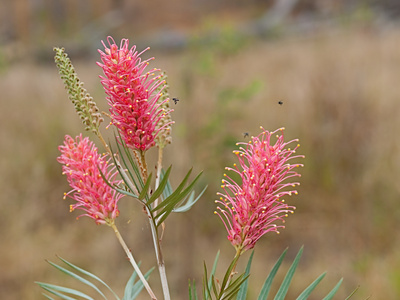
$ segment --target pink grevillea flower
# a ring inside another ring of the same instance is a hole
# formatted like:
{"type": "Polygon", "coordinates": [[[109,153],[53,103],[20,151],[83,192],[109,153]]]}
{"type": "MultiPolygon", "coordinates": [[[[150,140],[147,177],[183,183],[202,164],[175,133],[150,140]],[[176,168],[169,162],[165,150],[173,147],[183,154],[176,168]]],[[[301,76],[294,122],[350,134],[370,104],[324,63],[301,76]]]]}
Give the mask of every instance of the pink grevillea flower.
{"type": "Polygon", "coordinates": [[[72,189],[69,193],[65,193],[64,200],[67,195],[77,202],[69,207],[71,212],[76,209],[80,209],[86,212],[78,217],[87,216],[95,220],[97,224],[111,224],[115,218],[120,214],[117,205],[119,199],[124,196],[113,189],[102,179],[101,172],[111,185],[120,183],[121,181],[115,180],[116,172],[114,167],[106,159],[106,155],[100,155],[95,145],[87,137],[82,139],[82,135],[77,136],[75,140],[71,137],[67,135],[63,145],[59,146],[61,154],[57,159],[62,165],[63,173],[67,175],[67,179],[72,189]]]}
{"type": "Polygon", "coordinates": [[[285,227],[277,222],[282,223],[287,215],[294,212],[295,208],[284,203],[283,197],[298,193],[292,188],[300,184],[296,182],[289,182],[285,180],[301,176],[292,169],[303,165],[288,163],[292,159],[304,156],[294,154],[299,145],[296,145],[294,149],[286,148],[287,145],[298,140],[294,140],[284,143],[283,128],[270,133],[262,128],[263,132],[256,137],[252,137],[251,141],[247,143],[237,143],[245,146],[234,152],[238,158],[240,166],[234,164],[234,168],[225,168],[228,170],[233,171],[241,177],[241,183],[237,182],[225,174],[222,187],[225,193],[217,193],[222,197],[215,202],[220,204],[216,212],[221,218],[228,232],[228,239],[239,253],[253,248],[261,236],[271,231],[279,233],[278,229],[285,227]],[[271,136],[279,131],[275,144],[271,143],[271,136]]]}
{"type": "Polygon", "coordinates": [[[140,56],[146,49],[142,52],[138,53],[135,46],[129,49],[129,40],[123,39],[119,47],[111,37],[108,37],[109,48],[102,42],[105,48],[104,52],[100,50],[102,63],[97,63],[103,70],[105,77],[100,76],[102,84],[108,97],[107,99],[110,106],[111,120],[111,124],[115,125],[119,130],[124,141],[128,147],[144,152],[155,145],[155,138],[159,130],[163,129],[163,127],[156,128],[157,123],[165,116],[165,112],[161,106],[164,101],[158,101],[162,94],[163,86],[165,82],[160,76],[156,76],[151,72],[158,71],[154,69],[149,72],[145,72],[149,60],[142,61],[140,56]]]}

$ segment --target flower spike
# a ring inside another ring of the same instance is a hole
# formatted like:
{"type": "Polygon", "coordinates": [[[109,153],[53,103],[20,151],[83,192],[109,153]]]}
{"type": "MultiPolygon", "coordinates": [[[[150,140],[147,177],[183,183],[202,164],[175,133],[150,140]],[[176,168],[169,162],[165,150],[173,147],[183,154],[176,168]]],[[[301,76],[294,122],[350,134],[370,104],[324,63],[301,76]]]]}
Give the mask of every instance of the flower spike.
{"type": "Polygon", "coordinates": [[[124,196],[113,189],[104,181],[103,176],[109,181],[110,185],[119,185],[122,181],[115,180],[116,172],[114,167],[106,159],[106,155],[100,155],[95,145],[87,137],[83,139],[82,135],[77,136],[75,140],[71,137],[67,135],[63,145],[59,146],[61,154],[57,159],[62,165],[63,174],[67,175],[67,179],[72,189],[69,193],[65,193],[64,198],[68,196],[77,202],[69,206],[71,212],[76,209],[80,209],[86,212],[86,213],[77,217],[87,216],[95,220],[96,224],[105,224],[112,225],[115,219],[119,214],[117,203],[124,196]]]}
{"type": "Polygon", "coordinates": [[[171,118],[171,113],[174,110],[170,108],[170,102],[168,90],[169,86],[167,83],[167,76],[165,72],[161,72],[160,79],[164,81],[164,86],[160,88],[160,93],[163,88],[161,96],[158,101],[161,105],[160,108],[162,109],[164,116],[158,123],[156,126],[158,133],[155,139],[156,146],[162,149],[168,144],[172,143],[171,130],[171,125],[174,123],[171,118]]]}
{"type": "Polygon", "coordinates": [[[305,157],[301,155],[293,155],[298,147],[298,145],[292,150],[285,147],[293,142],[298,142],[298,140],[293,140],[289,142],[284,142],[283,133],[283,127],[273,132],[268,132],[262,128],[263,132],[256,137],[252,137],[251,141],[247,143],[237,143],[244,146],[233,152],[238,157],[240,167],[234,163],[234,168],[225,168],[236,173],[241,177],[241,183],[237,183],[232,178],[225,174],[221,186],[225,193],[217,193],[221,198],[215,202],[219,204],[215,213],[219,215],[228,232],[228,239],[240,253],[253,248],[258,240],[266,233],[272,231],[279,233],[279,229],[285,227],[280,224],[275,224],[279,221],[283,223],[288,214],[294,212],[295,208],[284,203],[283,197],[298,193],[292,188],[300,183],[296,182],[286,182],[287,179],[300,176],[294,169],[302,164],[289,164],[290,159],[305,157]],[[271,136],[279,132],[275,144],[271,144],[271,136]],[[291,190],[286,190],[288,186],[291,190]]]}
{"type": "Polygon", "coordinates": [[[112,38],[108,36],[108,48],[103,41],[104,51],[99,50],[102,63],[96,63],[103,69],[104,77],[100,76],[102,84],[105,90],[110,108],[111,123],[117,127],[121,134],[121,136],[127,146],[140,152],[144,152],[155,145],[155,138],[160,130],[167,126],[157,127],[157,124],[166,116],[161,106],[169,99],[159,102],[165,82],[160,76],[155,76],[154,73],[158,69],[153,69],[147,72],[145,70],[151,59],[142,61],[140,56],[146,49],[139,54],[136,50],[136,46],[129,48],[129,39],[122,39],[119,47],[112,38]]]}
{"type": "Polygon", "coordinates": [[[69,98],[74,105],[76,110],[84,125],[86,125],[85,130],[90,130],[99,136],[99,126],[104,120],[100,113],[96,104],[93,99],[84,87],[77,74],[68,56],[65,52],[64,48],[56,48],[52,49],[56,52],[55,59],[62,80],[64,81],[65,87],[68,90],[69,98]]]}

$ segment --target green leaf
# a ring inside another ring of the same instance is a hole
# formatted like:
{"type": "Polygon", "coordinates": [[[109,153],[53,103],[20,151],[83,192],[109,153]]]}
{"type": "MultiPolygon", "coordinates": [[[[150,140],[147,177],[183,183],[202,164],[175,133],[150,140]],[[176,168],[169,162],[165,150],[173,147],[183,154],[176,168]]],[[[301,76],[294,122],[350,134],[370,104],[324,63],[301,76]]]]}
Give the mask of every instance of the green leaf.
{"type": "Polygon", "coordinates": [[[61,293],[65,293],[81,297],[82,298],[89,300],[93,300],[95,299],[77,290],[60,286],[56,285],[39,282],[34,282],[36,283],[41,287],[47,291],[62,298],[63,299],[75,299],[73,298],[68,296],[61,293]]]}
{"type": "MultiPolygon", "coordinates": [[[[178,189],[169,197],[163,201],[155,208],[151,211],[156,211],[161,208],[162,208],[157,214],[156,216],[157,220],[156,227],[160,226],[172,211],[177,204],[187,195],[191,192],[202,173],[201,171],[197,176],[185,190],[180,193],[181,188],[178,189]],[[175,192],[179,191],[178,193],[175,192]]],[[[185,177],[184,182],[188,181],[185,177]]],[[[190,174],[190,170],[188,174],[190,174]]]]}
{"type": "Polygon", "coordinates": [[[324,300],[331,300],[336,293],[340,286],[343,280],[343,279],[342,277],[336,285],[325,298],[322,299],[324,300]]]}
{"type": "Polygon", "coordinates": [[[323,278],[325,277],[326,273],[325,271],[323,274],[322,274],[313,282],[300,294],[296,300],[306,300],[311,293],[323,278]]]}
{"type": "Polygon", "coordinates": [[[192,168],[191,168],[186,175],[182,181],[173,193],[163,201],[156,207],[152,209],[152,211],[156,211],[166,206],[170,201],[178,196],[183,189],[192,171],[192,168]]]}
{"type": "MultiPolygon", "coordinates": [[[[189,197],[189,198],[186,203],[178,207],[173,209],[173,212],[178,212],[176,213],[184,212],[188,211],[200,198],[203,194],[207,188],[209,186],[206,186],[194,200],[194,197],[195,193],[193,190],[192,192],[189,197]]],[[[184,202],[186,198],[182,200],[184,202]]]]}
{"type": "MultiPolygon", "coordinates": [[[[135,178],[128,167],[126,162],[124,156],[121,154],[120,157],[124,166],[125,166],[125,171],[122,170],[122,167],[118,161],[116,160],[114,151],[112,149],[111,144],[109,147],[112,154],[112,158],[115,166],[116,166],[117,170],[121,177],[124,183],[131,191],[131,192],[140,190],[135,178]],[[127,171],[130,178],[130,179],[126,177],[126,173],[127,171]],[[132,181],[135,186],[136,187],[130,186],[132,181]]],[[[119,145],[117,140],[117,142],[118,151],[121,153],[121,150],[119,145]]],[[[136,194],[134,198],[137,198],[136,194]]],[[[116,140],[118,139],[115,137],[116,140]]]]}
{"type": "MultiPolygon", "coordinates": [[[[345,300],[349,300],[357,291],[360,287],[361,286],[357,286],[357,288],[353,291],[352,292],[345,300]]],[[[368,299],[371,297],[366,298],[368,299]]]]}
{"type": "MultiPolygon", "coordinates": [[[[118,133],[119,139],[118,141],[117,136],[115,136],[116,143],[120,154],[121,159],[126,170],[127,170],[132,181],[138,191],[142,189],[144,185],[144,184],[139,168],[136,161],[132,156],[130,150],[126,145],[121,136],[119,132],[118,133]],[[130,172],[130,166],[136,175],[134,177],[131,171],[130,172]],[[125,156],[128,159],[129,163],[125,160],[125,156]],[[123,153],[125,153],[124,157],[123,153]],[[121,148],[122,145],[122,150],[121,148]]],[[[123,175],[120,171],[121,176],[123,175]]]]}
{"type": "MultiPolygon", "coordinates": [[[[214,276],[215,274],[218,262],[220,253],[220,250],[219,250],[216,255],[215,259],[214,260],[213,266],[211,271],[211,275],[214,276]]],[[[212,283],[212,279],[210,276],[210,280],[209,278],[207,285],[209,291],[211,288],[212,283]]],[[[209,297],[205,298],[208,299],[208,298],[209,297]]],[[[211,293],[210,296],[211,298],[211,293]]],[[[207,283],[207,280],[206,281],[207,283]]]]}
{"type": "MultiPolygon", "coordinates": [[[[123,300],[134,300],[140,293],[144,287],[143,282],[139,279],[135,284],[135,278],[136,280],[137,273],[134,271],[132,275],[128,281],[126,286],[124,295],[123,300]]],[[[154,267],[153,266],[144,276],[146,280],[147,280],[154,269],[154,267]]]]}
{"type": "Polygon", "coordinates": [[[302,254],[303,250],[304,247],[302,246],[299,251],[293,262],[286,275],[274,299],[275,300],[284,300],[284,299],[286,295],[292,279],[300,259],[302,254]]]}
{"type": "Polygon", "coordinates": [[[86,275],[99,282],[103,285],[113,294],[115,298],[119,300],[119,298],[117,295],[105,282],[95,275],[73,264],[58,256],[56,256],[66,264],[72,268],[86,275]]]}
{"type": "Polygon", "coordinates": [[[227,284],[231,275],[232,271],[236,264],[240,256],[237,255],[232,261],[227,270],[224,276],[223,280],[221,284],[221,291],[224,291],[227,284]]]}
{"type": "Polygon", "coordinates": [[[216,280],[215,281],[215,277],[213,274],[211,277],[212,288],[214,293],[218,299],[221,298],[217,296],[219,295],[217,286],[215,282],[216,280]]]}
{"type": "Polygon", "coordinates": [[[259,295],[258,300],[263,300],[267,299],[269,292],[271,288],[272,282],[286,254],[287,250],[287,248],[286,248],[281,255],[275,264],[267,278],[261,290],[259,295]]]}
{"type": "Polygon", "coordinates": [[[42,295],[49,299],[54,300],[55,300],[55,299],[44,293],[42,293],[42,295]]]}
{"type": "MultiPolygon", "coordinates": [[[[248,286],[248,280],[246,280],[243,285],[241,285],[237,298],[237,300],[245,300],[246,298],[248,286]]],[[[252,262],[253,257],[254,253],[254,249],[251,254],[247,265],[246,268],[244,276],[247,277],[249,276],[252,262]]]]}
{"type": "Polygon", "coordinates": [[[150,187],[152,175],[152,173],[150,173],[143,188],[140,192],[139,197],[138,197],[141,202],[146,196],[147,194],[148,196],[148,191],[150,187]]]}
{"type": "Polygon", "coordinates": [[[212,278],[211,276],[208,280],[207,269],[205,262],[204,263],[204,269],[203,286],[203,293],[205,300],[206,300],[210,297],[211,299],[212,295],[210,290],[211,288],[212,282],[212,278]]]}
{"type": "Polygon", "coordinates": [[[166,185],[167,184],[169,175],[171,171],[172,166],[170,166],[167,170],[162,179],[159,185],[150,198],[146,203],[149,205],[155,201],[163,192],[166,185]]]}
{"type": "Polygon", "coordinates": [[[129,192],[119,188],[113,187],[115,190],[122,194],[138,199],[138,195],[133,194],[129,192]]]}
{"type": "Polygon", "coordinates": [[[238,276],[238,278],[231,282],[225,290],[222,295],[221,299],[222,299],[226,300],[231,299],[237,295],[239,291],[242,284],[247,280],[249,276],[244,276],[246,275],[242,274],[238,276]]]}
{"type": "MultiPolygon", "coordinates": [[[[136,198],[138,198],[138,196],[134,194],[124,190],[120,188],[116,185],[111,185],[110,183],[105,176],[100,168],[98,166],[98,169],[103,180],[108,186],[122,194],[130,196],[136,198]]],[[[128,186],[127,182],[124,181],[127,187],[128,186]]],[[[123,177],[122,174],[121,175],[120,173],[121,177],[123,177]]],[[[118,167],[117,168],[118,170],[118,167]]]]}
{"type": "Polygon", "coordinates": [[[105,299],[106,299],[105,295],[100,291],[98,287],[93,284],[93,283],[82,277],[56,264],[51,262],[52,261],[48,261],[49,265],[50,264],[62,272],[79,281],[84,284],[89,286],[95,290],[105,299]]]}
{"type": "MultiPolygon", "coordinates": [[[[173,192],[173,190],[169,180],[168,180],[165,188],[163,192],[163,199],[165,199],[169,197],[173,192]]],[[[162,169],[160,177],[162,180],[164,177],[165,171],[162,169]]]]}
{"type": "MultiPolygon", "coordinates": [[[[135,283],[135,280],[137,275],[136,271],[134,271],[128,281],[125,287],[124,295],[123,300],[131,299],[135,299],[133,297],[133,287],[135,283]]],[[[139,268],[140,267],[140,263],[138,263],[139,268]]]]}
{"type": "Polygon", "coordinates": [[[198,300],[197,292],[196,287],[195,280],[193,280],[193,284],[192,285],[190,279],[189,281],[189,300],[198,300]]]}

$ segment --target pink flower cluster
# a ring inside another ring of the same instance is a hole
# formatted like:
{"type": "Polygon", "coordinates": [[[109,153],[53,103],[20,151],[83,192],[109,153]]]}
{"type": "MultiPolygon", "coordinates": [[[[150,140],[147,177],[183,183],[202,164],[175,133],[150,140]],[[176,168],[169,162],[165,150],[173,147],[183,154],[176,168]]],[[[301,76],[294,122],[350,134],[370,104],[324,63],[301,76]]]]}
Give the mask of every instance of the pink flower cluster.
{"type": "Polygon", "coordinates": [[[119,130],[124,141],[128,147],[144,152],[155,145],[155,138],[158,132],[162,127],[156,130],[156,126],[160,119],[164,117],[165,113],[161,106],[163,102],[159,100],[165,81],[151,73],[154,69],[149,72],[144,72],[148,64],[148,60],[142,61],[140,55],[147,49],[140,53],[136,52],[136,47],[129,48],[129,40],[123,38],[119,48],[111,37],[108,37],[109,48],[102,42],[105,49],[104,52],[100,50],[102,63],[97,63],[103,70],[105,77],[100,76],[102,84],[108,97],[107,99],[110,106],[111,120],[111,124],[115,125],[119,130]]]}
{"type": "Polygon", "coordinates": [[[95,220],[97,224],[105,224],[113,221],[119,214],[117,203],[124,196],[113,189],[102,179],[101,172],[111,185],[118,184],[121,182],[114,179],[116,175],[115,169],[106,159],[106,155],[100,155],[94,143],[87,138],[82,138],[82,134],[74,139],[67,135],[63,145],[59,146],[61,154],[57,159],[62,165],[63,173],[67,175],[67,179],[72,189],[69,193],[65,193],[64,200],[67,195],[77,202],[70,206],[70,211],[80,209],[86,212],[78,217],[87,216],[95,220]]]}
{"type": "Polygon", "coordinates": [[[278,228],[284,228],[282,224],[276,225],[277,221],[284,222],[283,218],[294,211],[295,207],[285,204],[282,197],[298,193],[292,188],[300,184],[296,182],[284,182],[289,178],[301,176],[292,169],[303,165],[289,163],[290,159],[304,157],[300,155],[293,156],[299,145],[292,149],[285,149],[286,145],[299,140],[294,140],[284,143],[283,128],[277,130],[273,132],[268,132],[262,128],[263,132],[248,143],[238,143],[246,146],[234,152],[239,159],[240,169],[235,163],[233,168],[225,168],[238,174],[241,179],[240,184],[225,174],[226,179],[222,180],[222,187],[226,194],[218,193],[221,197],[215,202],[220,204],[216,212],[222,220],[228,232],[228,239],[237,250],[244,251],[253,248],[261,236],[271,231],[279,233],[278,228]],[[275,144],[271,144],[271,136],[280,131],[275,144]],[[291,190],[284,189],[289,186],[291,190]]]}

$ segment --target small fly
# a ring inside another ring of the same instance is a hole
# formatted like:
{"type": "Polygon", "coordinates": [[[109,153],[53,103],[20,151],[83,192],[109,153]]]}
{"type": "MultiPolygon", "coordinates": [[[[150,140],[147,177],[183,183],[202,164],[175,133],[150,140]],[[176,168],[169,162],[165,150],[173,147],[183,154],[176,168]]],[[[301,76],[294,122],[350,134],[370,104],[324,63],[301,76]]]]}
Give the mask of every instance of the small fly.
{"type": "Polygon", "coordinates": [[[244,132],[243,135],[244,138],[249,137],[249,133],[248,132],[244,132]]]}
{"type": "Polygon", "coordinates": [[[178,98],[172,98],[172,101],[173,99],[175,106],[179,100],[180,101],[178,98]]]}
{"type": "Polygon", "coordinates": [[[278,101],[279,106],[280,105],[283,105],[283,101],[279,100],[281,101],[278,101]]]}

